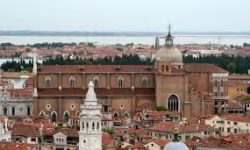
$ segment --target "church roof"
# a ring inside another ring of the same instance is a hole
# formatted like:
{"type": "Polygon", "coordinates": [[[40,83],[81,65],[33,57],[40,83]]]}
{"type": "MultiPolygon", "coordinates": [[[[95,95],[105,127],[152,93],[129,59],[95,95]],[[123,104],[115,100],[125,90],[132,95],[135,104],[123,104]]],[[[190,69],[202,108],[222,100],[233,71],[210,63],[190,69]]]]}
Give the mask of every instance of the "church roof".
{"type": "Polygon", "coordinates": [[[189,64],[184,64],[183,66],[183,70],[187,71],[185,72],[196,73],[227,73],[229,72],[213,64],[203,63],[191,63],[189,64]]]}
{"type": "Polygon", "coordinates": [[[85,73],[83,72],[92,73],[109,73],[118,72],[123,73],[121,72],[127,73],[132,72],[149,73],[153,73],[154,71],[153,66],[145,65],[41,65],[43,66],[39,66],[38,73],[85,73]]]}

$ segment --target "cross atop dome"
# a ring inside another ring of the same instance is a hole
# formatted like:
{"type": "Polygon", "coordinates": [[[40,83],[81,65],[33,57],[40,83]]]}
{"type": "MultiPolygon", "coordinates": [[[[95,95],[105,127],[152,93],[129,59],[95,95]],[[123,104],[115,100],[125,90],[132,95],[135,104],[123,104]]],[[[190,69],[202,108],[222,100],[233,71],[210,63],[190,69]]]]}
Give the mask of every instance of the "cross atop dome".
{"type": "Polygon", "coordinates": [[[171,24],[169,24],[168,27],[168,36],[171,36],[171,24]]]}
{"type": "Polygon", "coordinates": [[[172,47],[173,45],[173,38],[171,34],[171,26],[169,23],[168,30],[168,35],[166,37],[165,42],[165,46],[168,47],[172,47]]]}

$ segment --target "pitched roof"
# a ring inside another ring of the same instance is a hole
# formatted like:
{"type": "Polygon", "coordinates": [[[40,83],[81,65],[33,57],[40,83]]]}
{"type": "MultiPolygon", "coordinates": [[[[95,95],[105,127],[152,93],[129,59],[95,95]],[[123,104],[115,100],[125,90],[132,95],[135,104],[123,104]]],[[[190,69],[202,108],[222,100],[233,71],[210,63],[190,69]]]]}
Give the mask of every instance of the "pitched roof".
{"type": "Polygon", "coordinates": [[[178,131],[178,133],[193,133],[205,131],[212,131],[213,129],[209,125],[195,124],[187,124],[189,125],[183,124],[172,122],[163,122],[165,121],[161,122],[150,128],[149,129],[149,130],[154,131],[165,132],[174,133],[177,127],[178,131]]]}
{"type": "Polygon", "coordinates": [[[227,104],[227,109],[244,109],[244,107],[239,105],[240,104],[234,103],[236,102],[229,101],[227,104]]]}
{"type": "Polygon", "coordinates": [[[246,122],[250,123],[250,117],[247,117],[239,115],[224,115],[221,117],[225,120],[239,122],[246,122]]]}
{"type": "Polygon", "coordinates": [[[17,136],[32,137],[39,137],[41,136],[39,132],[38,128],[33,125],[21,124],[16,124],[18,123],[14,124],[14,126],[12,130],[12,134],[13,136],[17,136]]]}
{"type": "Polygon", "coordinates": [[[107,145],[112,144],[112,143],[114,140],[114,138],[108,134],[107,133],[103,133],[102,136],[102,144],[106,146],[107,145]]]}
{"type": "Polygon", "coordinates": [[[168,143],[171,141],[163,139],[160,138],[156,138],[158,139],[154,139],[153,142],[157,144],[162,148],[168,143]]]}
{"type": "Polygon", "coordinates": [[[37,145],[33,144],[22,143],[18,143],[10,142],[12,143],[6,142],[0,142],[0,149],[3,150],[18,150],[16,149],[21,150],[26,150],[35,148],[37,145]]]}
{"type": "Polygon", "coordinates": [[[227,73],[229,72],[213,64],[203,63],[191,63],[189,64],[184,64],[183,66],[183,70],[187,71],[185,72],[198,73],[227,73]]]}
{"type": "Polygon", "coordinates": [[[83,72],[92,73],[106,73],[111,72],[109,73],[116,72],[123,72],[127,73],[131,72],[148,73],[153,73],[154,71],[152,66],[144,65],[42,65],[44,66],[39,66],[38,73],[38,74],[41,73],[85,73],[83,72]]]}

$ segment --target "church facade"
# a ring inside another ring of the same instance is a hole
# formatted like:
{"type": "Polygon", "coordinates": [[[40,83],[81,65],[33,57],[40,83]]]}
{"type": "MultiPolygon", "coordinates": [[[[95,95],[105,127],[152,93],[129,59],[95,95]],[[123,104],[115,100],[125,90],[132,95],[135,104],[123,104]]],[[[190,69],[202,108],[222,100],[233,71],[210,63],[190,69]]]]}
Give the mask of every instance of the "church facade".
{"type": "MultiPolygon", "coordinates": [[[[173,47],[173,38],[169,32],[166,38],[165,45],[158,49],[155,55],[155,66],[139,65],[60,65],[48,66],[42,65],[37,67],[36,62],[33,67],[34,83],[33,106],[33,113],[36,115],[45,115],[51,118],[52,121],[61,120],[67,120],[71,114],[79,114],[80,109],[80,105],[83,101],[87,92],[88,82],[93,81],[98,98],[102,106],[102,114],[111,114],[114,120],[121,120],[121,118],[130,118],[134,113],[148,109],[154,109],[156,105],[165,107],[170,111],[178,111],[182,117],[188,117],[198,115],[207,115],[217,113],[223,113],[228,99],[227,88],[227,82],[228,72],[212,64],[183,64],[182,59],[182,52],[173,47]]],[[[34,57],[34,63],[36,61],[34,57]]]]}

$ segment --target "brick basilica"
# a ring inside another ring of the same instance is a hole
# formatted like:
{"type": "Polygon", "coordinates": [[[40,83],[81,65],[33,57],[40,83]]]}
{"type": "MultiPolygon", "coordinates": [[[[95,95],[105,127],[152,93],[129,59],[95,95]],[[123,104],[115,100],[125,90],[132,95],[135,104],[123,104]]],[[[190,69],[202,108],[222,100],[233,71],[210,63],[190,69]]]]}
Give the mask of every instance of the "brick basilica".
{"type": "MultiPolygon", "coordinates": [[[[49,66],[44,65],[38,66],[34,63],[33,70],[34,80],[33,103],[33,113],[36,115],[46,115],[50,117],[52,121],[67,119],[79,113],[80,105],[84,100],[87,90],[87,85],[92,80],[95,86],[95,91],[99,100],[102,105],[102,112],[110,115],[114,120],[118,120],[127,117],[133,116],[134,113],[148,109],[154,109],[155,106],[161,106],[165,107],[170,111],[179,112],[181,117],[188,117],[198,115],[207,115],[217,113],[223,113],[228,99],[227,88],[227,84],[228,72],[212,64],[183,64],[181,51],[177,49],[173,46],[173,38],[169,32],[165,40],[165,45],[157,50],[155,56],[155,66],[139,65],[53,65],[49,66]]],[[[36,62],[36,58],[34,55],[34,62],[36,62]]]]}

